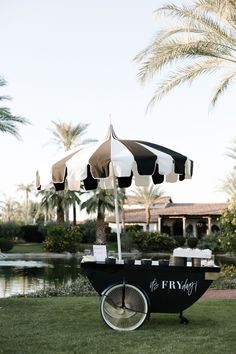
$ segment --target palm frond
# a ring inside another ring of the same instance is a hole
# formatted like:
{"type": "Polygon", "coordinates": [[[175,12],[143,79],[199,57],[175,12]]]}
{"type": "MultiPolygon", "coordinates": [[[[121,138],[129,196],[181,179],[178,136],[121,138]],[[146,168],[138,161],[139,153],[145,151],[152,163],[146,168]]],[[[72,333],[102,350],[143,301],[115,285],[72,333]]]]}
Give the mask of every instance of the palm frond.
{"type": "MultiPolygon", "coordinates": [[[[161,44],[165,42],[165,40],[170,38],[173,36],[180,35],[186,33],[186,28],[184,27],[174,27],[170,29],[165,29],[161,31],[158,32],[155,38],[150,45],[148,45],[145,49],[141,51],[135,56],[133,60],[137,62],[140,62],[152,52],[154,51],[154,48],[158,48],[161,44]]],[[[199,34],[203,32],[199,30],[191,27],[190,32],[193,34],[199,34]]]]}
{"type": "Polygon", "coordinates": [[[72,122],[60,122],[52,121],[53,126],[54,125],[55,129],[49,129],[52,133],[53,137],[51,140],[51,142],[55,143],[60,146],[64,146],[62,147],[66,150],[69,150],[72,146],[76,145],[80,140],[81,142],[81,138],[86,132],[86,130],[89,125],[90,124],[80,123],[74,125],[72,122]]]}
{"type": "Polygon", "coordinates": [[[5,79],[1,77],[0,78],[0,86],[5,86],[7,83],[5,79]]]}
{"type": "Polygon", "coordinates": [[[185,34],[190,34],[196,31],[196,33],[202,33],[203,36],[204,32],[207,36],[211,36],[216,42],[224,42],[226,41],[234,47],[236,43],[235,40],[236,32],[232,33],[232,28],[231,23],[227,23],[227,26],[223,26],[222,21],[222,17],[219,15],[219,19],[212,17],[212,13],[208,13],[205,8],[205,11],[198,11],[205,7],[198,5],[189,7],[184,6],[182,7],[178,7],[175,5],[167,5],[157,10],[157,12],[164,12],[165,14],[177,17],[185,21],[181,24],[185,29],[185,34]]]}
{"type": "MultiPolygon", "coordinates": [[[[165,69],[170,70],[170,66],[183,66],[182,69],[176,69],[174,73],[169,75],[167,79],[163,81],[158,85],[153,97],[147,108],[151,106],[174,87],[187,81],[191,83],[195,78],[204,73],[210,74],[218,68],[222,68],[235,67],[236,61],[236,0],[195,0],[190,6],[170,4],[165,5],[156,10],[157,15],[171,16],[171,20],[178,21],[174,25],[174,27],[167,24],[164,29],[158,32],[151,44],[149,45],[135,57],[135,60],[141,64],[138,76],[141,82],[145,82],[148,79],[152,79],[154,75],[159,74],[165,69]],[[196,65],[197,60],[200,64],[196,65]]],[[[211,103],[213,106],[235,77],[234,70],[225,75],[216,89],[211,103]]]]}
{"type": "Polygon", "coordinates": [[[215,89],[213,96],[211,100],[211,106],[214,107],[216,103],[219,98],[226,90],[236,76],[236,70],[235,70],[229,74],[225,77],[224,78],[220,83],[215,89]]]}
{"type": "Polygon", "coordinates": [[[155,91],[154,95],[149,103],[148,108],[149,109],[159,100],[174,88],[180,84],[187,82],[192,83],[194,79],[195,79],[201,75],[211,73],[217,72],[224,63],[225,62],[217,60],[211,59],[207,59],[200,62],[195,62],[191,65],[187,65],[177,71],[171,75],[165,80],[160,83],[155,91]]]}
{"type": "Polygon", "coordinates": [[[225,22],[227,25],[232,26],[235,30],[236,28],[236,1],[234,0],[200,0],[198,0],[194,6],[194,10],[197,11],[207,12],[211,14],[213,14],[219,18],[221,22],[225,22]]]}
{"type": "Polygon", "coordinates": [[[10,133],[11,134],[17,138],[20,139],[20,135],[18,131],[18,128],[16,124],[17,123],[24,124],[22,125],[30,124],[28,120],[22,117],[18,116],[13,116],[8,108],[2,107],[0,109],[0,132],[6,133],[10,133]]]}
{"type": "Polygon", "coordinates": [[[204,41],[191,41],[185,42],[177,40],[171,40],[164,45],[158,48],[154,48],[154,51],[144,63],[140,70],[139,75],[141,82],[145,82],[148,78],[152,78],[154,74],[159,71],[165,66],[174,63],[178,60],[182,60],[200,58],[212,57],[218,59],[224,59],[228,61],[232,61],[236,64],[236,58],[230,56],[230,51],[225,48],[221,44],[204,41]]]}
{"type": "Polygon", "coordinates": [[[226,193],[231,197],[236,195],[236,173],[234,172],[233,172],[227,176],[225,180],[224,179],[219,187],[219,191],[225,192],[226,193]]]}

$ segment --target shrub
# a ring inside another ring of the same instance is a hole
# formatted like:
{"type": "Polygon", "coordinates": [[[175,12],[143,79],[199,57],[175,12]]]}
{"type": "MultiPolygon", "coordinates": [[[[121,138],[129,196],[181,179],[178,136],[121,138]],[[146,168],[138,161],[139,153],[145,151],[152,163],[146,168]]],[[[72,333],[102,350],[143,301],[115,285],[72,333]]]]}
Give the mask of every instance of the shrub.
{"type": "Polygon", "coordinates": [[[132,235],[135,244],[137,245],[138,249],[146,252],[159,251],[172,251],[175,247],[175,242],[172,238],[167,235],[153,232],[147,232],[142,231],[138,232],[133,232],[133,237],[132,235]]]}
{"type": "Polygon", "coordinates": [[[6,252],[10,251],[13,247],[13,242],[11,240],[3,238],[0,238],[0,248],[1,252],[6,252]]]}
{"type": "Polygon", "coordinates": [[[217,252],[221,252],[222,250],[221,243],[220,245],[219,237],[218,233],[212,233],[212,234],[205,236],[200,240],[199,240],[198,244],[198,248],[202,249],[206,249],[207,248],[211,250],[215,253],[217,252]]]}
{"type": "Polygon", "coordinates": [[[133,231],[141,231],[143,230],[143,226],[136,224],[132,225],[126,225],[125,228],[126,232],[133,231]]]}
{"type": "Polygon", "coordinates": [[[15,223],[2,223],[4,224],[0,224],[0,237],[2,237],[6,239],[15,239],[19,237],[20,233],[20,225],[19,225],[15,223]]]}
{"type": "Polygon", "coordinates": [[[41,243],[43,242],[45,238],[45,234],[40,229],[38,225],[25,225],[21,226],[21,237],[24,241],[28,242],[32,242],[41,243]]]}
{"type": "Polygon", "coordinates": [[[110,233],[107,237],[107,241],[112,242],[116,242],[117,240],[117,233],[115,232],[110,232],[110,233]]]}
{"type": "Polygon", "coordinates": [[[194,248],[196,247],[198,243],[198,239],[196,237],[192,237],[192,236],[188,238],[187,239],[187,244],[190,248],[194,248]]]}
{"type": "Polygon", "coordinates": [[[211,287],[219,289],[236,289],[236,266],[234,265],[224,265],[221,269],[220,277],[212,283],[211,287]]]}
{"type": "Polygon", "coordinates": [[[62,252],[67,251],[73,253],[77,252],[79,249],[79,245],[81,241],[82,237],[79,227],[68,226],[60,225],[51,225],[48,229],[46,238],[44,246],[47,251],[52,252],[62,252]]]}
{"type": "Polygon", "coordinates": [[[177,236],[173,236],[174,242],[175,240],[176,247],[183,247],[185,245],[186,239],[185,237],[180,235],[175,235],[177,236]]]}
{"type": "Polygon", "coordinates": [[[81,242],[86,243],[94,243],[96,240],[96,221],[94,220],[89,220],[84,223],[80,225],[81,237],[82,237],[81,242]]]}
{"type": "MultiPolygon", "coordinates": [[[[126,251],[127,252],[131,252],[136,246],[132,231],[128,232],[127,232],[121,235],[121,246],[122,250],[126,251]]],[[[117,239],[117,236],[116,237],[117,239]]]]}

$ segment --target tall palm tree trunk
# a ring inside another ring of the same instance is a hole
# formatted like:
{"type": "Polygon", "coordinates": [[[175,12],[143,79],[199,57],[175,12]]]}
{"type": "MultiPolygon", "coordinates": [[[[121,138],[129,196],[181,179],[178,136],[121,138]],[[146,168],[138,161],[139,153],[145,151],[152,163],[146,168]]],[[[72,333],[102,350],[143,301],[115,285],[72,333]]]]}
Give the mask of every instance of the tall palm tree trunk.
{"type": "Polygon", "coordinates": [[[103,212],[101,210],[101,200],[99,200],[98,205],[97,217],[96,228],[96,243],[99,244],[105,244],[106,242],[105,224],[105,216],[103,212]]]}
{"type": "Polygon", "coordinates": [[[63,222],[65,221],[64,214],[64,210],[61,204],[62,203],[58,204],[57,209],[57,224],[65,223],[63,222]]]}
{"type": "Polygon", "coordinates": [[[76,206],[76,204],[74,201],[72,206],[73,210],[73,225],[76,226],[77,222],[76,206]]]}

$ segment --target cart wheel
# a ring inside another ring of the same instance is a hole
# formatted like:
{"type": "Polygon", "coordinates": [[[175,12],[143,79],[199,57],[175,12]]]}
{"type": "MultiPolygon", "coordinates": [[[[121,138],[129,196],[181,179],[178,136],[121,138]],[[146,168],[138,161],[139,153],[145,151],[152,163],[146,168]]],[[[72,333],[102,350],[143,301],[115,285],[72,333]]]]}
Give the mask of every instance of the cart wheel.
{"type": "Polygon", "coordinates": [[[100,309],[102,317],[106,324],[111,328],[115,330],[125,331],[129,331],[134,330],[141,326],[144,322],[147,316],[148,312],[148,305],[147,300],[143,292],[136,287],[132,285],[128,284],[120,284],[111,287],[104,292],[101,299],[100,305],[100,309]]]}

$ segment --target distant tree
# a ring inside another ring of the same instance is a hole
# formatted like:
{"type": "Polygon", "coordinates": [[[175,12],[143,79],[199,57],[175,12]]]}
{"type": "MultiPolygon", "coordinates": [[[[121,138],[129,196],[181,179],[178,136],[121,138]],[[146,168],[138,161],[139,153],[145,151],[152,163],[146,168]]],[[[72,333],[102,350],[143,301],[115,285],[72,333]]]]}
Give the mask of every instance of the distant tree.
{"type": "Polygon", "coordinates": [[[31,184],[21,184],[17,185],[17,190],[25,193],[25,224],[28,224],[29,222],[29,209],[30,205],[29,204],[30,200],[29,199],[29,195],[34,189],[34,183],[29,183],[31,184]]]}
{"type": "MultiPolygon", "coordinates": [[[[79,204],[80,200],[79,193],[66,190],[62,191],[57,191],[57,192],[53,190],[47,191],[48,190],[43,190],[38,192],[38,195],[41,196],[41,202],[40,204],[42,208],[45,208],[46,212],[46,220],[48,220],[49,213],[50,209],[56,209],[56,221],[58,224],[66,222],[65,221],[65,210],[71,205],[75,202],[79,204]]],[[[70,220],[66,220],[67,222],[70,220]]]]}
{"type": "Polygon", "coordinates": [[[8,222],[9,223],[13,221],[19,221],[21,218],[22,213],[22,209],[20,203],[15,200],[9,197],[6,197],[5,200],[1,201],[0,202],[1,215],[4,222],[8,222]]]}
{"type": "Polygon", "coordinates": [[[230,173],[222,183],[221,187],[219,189],[224,192],[228,194],[231,199],[236,197],[236,174],[234,171],[230,173]]]}
{"type": "Polygon", "coordinates": [[[91,139],[86,140],[82,140],[82,136],[86,133],[86,129],[88,128],[89,124],[81,123],[74,124],[71,122],[60,122],[52,121],[53,126],[54,124],[54,129],[50,129],[52,133],[53,137],[51,141],[61,147],[66,151],[67,151],[79,144],[83,144],[85,143],[95,141],[91,139]]]}
{"type": "Polygon", "coordinates": [[[150,185],[149,187],[136,187],[136,189],[132,191],[135,196],[136,196],[137,200],[138,203],[144,206],[145,210],[146,218],[146,230],[149,231],[150,223],[150,217],[151,219],[150,210],[151,208],[163,193],[163,191],[157,186],[150,185]]]}
{"type": "Polygon", "coordinates": [[[106,211],[114,211],[114,198],[113,193],[106,190],[100,189],[99,188],[91,192],[91,197],[81,204],[81,209],[86,209],[87,214],[95,213],[97,214],[96,221],[96,243],[99,244],[105,244],[106,242],[106,230],[105,215],[106,211]]]}
{"type": "MultiPolygon", "coordinates": [[[[13,115],[8,107],[0,107],[0,132],[4,133],[8,133],[14,136],[19,139],[20,135],[18,130],[18,126],[19,124],[26,125],[24,124],[29,124],[29,121],[22,117],[13,115]]],[[[2,78],[0,76],[0,87],[4,87],[6,85],[6,81],[2,78]]],[[[9,100],[11,98],[8,96],[0,96],[0,102],[1,102],[5,100],[9,100]]]]}
{"type": "MultiPolygon", "coordinates": [[[[53,126],[54,124],[54,129],[51,130],[53,137],[51,141],[61,147],[66,151],[67,151],[79,144],[86,143],[94,141],[93,139],[82,140],[82,136],[86,133],[86,130],[89,124],[81,123],[74,124],[71,122],[60,122],[52,121],[53,126]]],[[[78,200],[79,200],[78,196],[78,192],[70,191],[70,200],[75,199],[72,201],[73,211],[73,223],[76,224],[76,218],[77,220],[76,211],[76,205],[78,200]],[[73,198],[72,194],[75,193],[74,198],[73,198]]],[[[66,211],[67,219],[69,214],[68,203],[67,206],[66,211]]],[[[63,206],[61,204],[60,208],[63,206]]]]}

